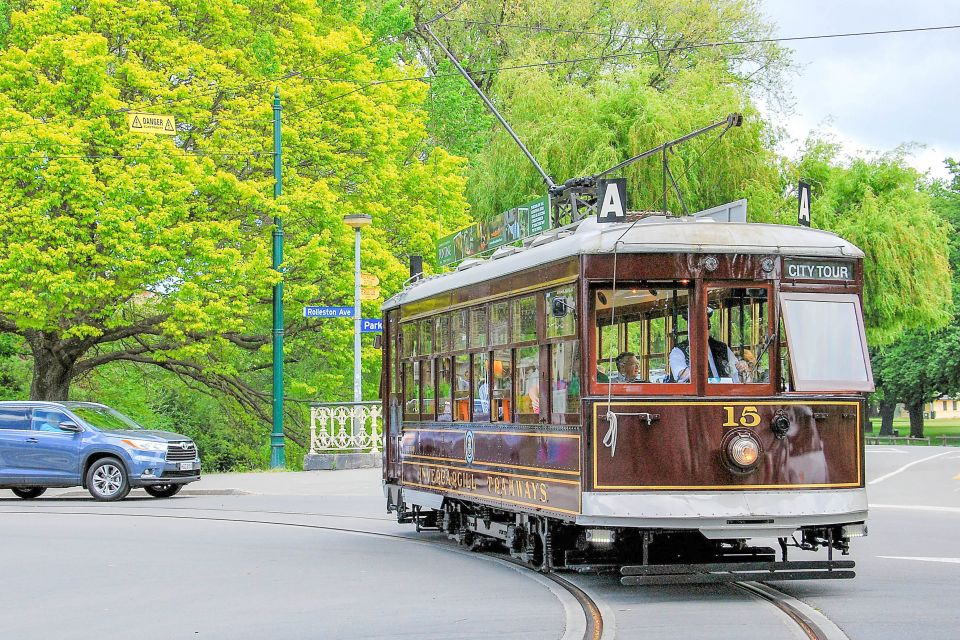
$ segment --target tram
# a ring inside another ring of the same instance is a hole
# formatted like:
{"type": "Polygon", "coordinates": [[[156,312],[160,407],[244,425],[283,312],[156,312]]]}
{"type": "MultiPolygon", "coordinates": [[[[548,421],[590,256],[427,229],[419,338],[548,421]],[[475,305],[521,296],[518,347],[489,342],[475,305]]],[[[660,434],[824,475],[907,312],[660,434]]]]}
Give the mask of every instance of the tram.
{"type": "Polygon", "coordinates": [[[801,227],[715,220],[707,217],[632,214],[626,223],[601,223],[594,217],[537,236],[520,247],[501,247],[490,258],[465,260],[452,272],[415,281],[384,304],[384,489],[388,511],[422,529],[438,529],[472,548],[498,544],[519,559],[543,569],[617,570],[624,584],[854,577],[853,561],[834,558],[848,553],[851,538],[867,534],[862,423],[866,393],[874,389],[862,318],[863,252],[833,233],[801,227]],[[810,559],[797,561],[794,551],[805,551],[810,559]]]}

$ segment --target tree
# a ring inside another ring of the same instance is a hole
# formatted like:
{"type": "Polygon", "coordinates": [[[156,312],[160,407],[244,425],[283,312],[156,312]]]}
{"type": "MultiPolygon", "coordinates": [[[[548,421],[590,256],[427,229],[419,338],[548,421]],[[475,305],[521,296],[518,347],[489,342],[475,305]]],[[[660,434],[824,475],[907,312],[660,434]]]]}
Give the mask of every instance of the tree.
{"type": "MultiPolygon", "coordinates": [[[[711,148],[712,138],[700,139],[676,149],[670,161],[690,211],[747,195],[756,208],[776,207],[779,203],[777,162],[771,151],[773,132],[760,121],[751,105],[750,91],[766,90],[779,95],[782,75],[789,63],[789,54],[774,43],[757,42],[772,32],[754,1],[658,0],[640,3],[617,0],[581,0],[577,2],[514,3],[486,0],[462,5],[431,26],[438,36],[463,62],[471,77],[487,92],[544,167],[558,182],[604,169],[636,153],[740,110],[748,113],[748,125],[711,148]],[[547,61],[560,64],[528,67],[547,61]]],[[[490,216],[546,192],[542,180],[496,121],[485,112],[479,99],[460,78],[448,77],[452,69],[432,40],[415,31],[404,35],[404,58],[422,63],[431,74],[430,127],[434,142],[470,157],[469,200],[477,218],[490,216]]],[[[626,171],[633,209],[659,209],[662,205],[660,162],[653,158],[626,171]]],[[[450,6],[420,1],[409,4],[413,23],[422,23],[450,6]]],[[[670,193],[668,208],[682,213],[682,204],[670,193]]]]}
{"type": "MultiPolygon", "coordinates": [[[[405,279],[405,252],[430,246],[435,238],[467,221],[461,161],[437,147],[425,148],[425,85],[411,81],[369,85],[409,74],[380,58],[360,27],[362,6],[348,1],[331,8],[297,0],[276,3],[212,1],[200,6],[175,0],[146,0],[133,6],[115,1],[66,3],[40,0],[16,5],[0,44],[0,146],[7,158],[0,167],[0,189],[8,211],[0,220],[0,330],[22,336],[32,353],[34,371],[30,395],[37,399],[66,399],[72,382],[101,366],[120,361],[157,365],[196,385],[236,398],[243,408],[266,419],[270,288],[278,277],[269,264],[273,215],[282,216],[287,235],[284,268],[288,339],[285,355],[294,371],[310,349],[336,351],[346,347],[347,329],[298,317],[304,303],[339,303],[352,297],[352,232],[341,223],[344,212],[372,212],[377,223],[364,237],[364,260],[391,291],[405,279]],[[284,104],[284,197],[272,200],[272,94],[279,84],[284,104]],[[177,135],[146,137],[127,131],[129,110],[175,115],[177,135]]],[[[294,394],[312,392],[331,372],[307,373],[289,387],[294,394]]],[[[378,301],[369,301],[364,309],[375,315],[378,301]]]]}
{"type": "MultiPolygon", "coordinates": [[[[951,275],[949,260],[949,227],[936,212],[922,176],[905,163],[906,149],[868,157],[855,157],[846,162],[840,160],[841,148],[827,139],[810,138],[798,163],[788,173],[788,184],[795,185],[801,177],[811,184],[811,215],[814,226],[834,232],[864,250],[864,313],[869,345],[875,349],[892,343],[906,331],[915,330],[925,333],[934,333],[950,321],[952,308],[951,275]]],[[[780,222],[795,222],[795,194],[781,211],[780,222]]]]}

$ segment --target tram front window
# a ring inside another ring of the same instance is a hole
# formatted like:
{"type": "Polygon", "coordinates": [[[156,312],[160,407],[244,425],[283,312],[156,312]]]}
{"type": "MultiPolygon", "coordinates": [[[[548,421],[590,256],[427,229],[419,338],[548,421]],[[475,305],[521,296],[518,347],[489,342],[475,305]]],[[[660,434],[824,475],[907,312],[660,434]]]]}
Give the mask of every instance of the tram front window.
{"type": "MultiPolygon", "coordinates": [[[[705,355],[708,364],[707,379],[710,384],[749,383],[765,384],[769,382],[769,350],[773,345],[768,307],[768,293],[766,288],[712,288],[708,290],[707,301],[708,346],[705,355]]],[[[671,359],[680,358],[682,354],[671,354],[671,359]]]]}
{"type": "Polygon", "coordinates": [[[688,344],[688,318],[690,287],[677,282],[617,285],[616,291],[612,288],[597,289],[594,294],[597,347],[596,378],[598,382],[619,385],[638,383],[653,383],[668,384],[689,382],[689,362],[680,368],[671,366],[670,351],[688,344]]]}

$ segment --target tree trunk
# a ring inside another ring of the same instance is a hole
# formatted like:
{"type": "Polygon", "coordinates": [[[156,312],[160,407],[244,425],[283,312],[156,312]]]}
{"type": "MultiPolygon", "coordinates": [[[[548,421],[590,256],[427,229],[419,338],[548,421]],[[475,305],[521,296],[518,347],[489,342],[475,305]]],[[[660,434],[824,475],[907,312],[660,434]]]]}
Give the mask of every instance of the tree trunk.
{"type": "Polygon", "coordinates": [[[39,334],[27,337],[31,347],[33,358],[33,375],[31,383],[30,400],[62,401],[68,399],[70,385],[74,374],[74,368],[77,358],[64,354],[56,341],[50,340],[48,335],[39,334]]]}
{"type": "Polygon", "coordinates": [[[896,403],[892,401],[883,401],[879,403],[879,411],[881,419],[881,425],[879,435],[884,436],[893,436],[893,423],[896,406],[896,403]]]}
{"type": "Polygon", "coordinates": [[[907,405],[910,421],[910,437],[915,438],[922,438],[924,422],[923,417],[923,411],[924,403],[922,402],[914,402],[907,405]]]}

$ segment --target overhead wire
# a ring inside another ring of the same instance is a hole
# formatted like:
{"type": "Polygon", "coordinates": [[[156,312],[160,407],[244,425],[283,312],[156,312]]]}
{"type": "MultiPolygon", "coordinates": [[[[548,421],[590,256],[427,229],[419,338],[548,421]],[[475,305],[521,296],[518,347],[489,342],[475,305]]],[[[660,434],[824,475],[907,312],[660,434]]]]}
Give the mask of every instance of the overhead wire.
{"type": "MultiPolygon", "coordinates": [[[[635,58],[673,51],[753,44],[853,37],[858,37],[960,29],[960,25],[943,25],[938,26],[798,36],[771,38],[693,43],[671,48],[655,48],[639,51],[615,53],[558,60],[551,60],[470,70],[471,74],[485,74],[536,68],[551,67],[624,58],[635,58]]],[[[429,74],[377,80],[364,83],[356,79],[348,78],[310,76],[305,74],[308,69],[320,67],[323,63],[318,64],[296,71],[291,70],[283,75],[242,85],[248,87],[296,78],[318,82],[359,84],[356,88],[299,109],[287,112],[288,117],[301,114],[375,86],[398,83],[421,81],[427,82],[446,77],[458,77],[460,73],[438,74],[429,74]]],[[[631,39],[639,36],[581,30],[563,29],[526,25],[450,18],[445,14],[430,21],[456,22],[541,31],[550,31],[584,35],[611,36],[631,39]]],[[[410,29],[394,35],[380,37],[361,47],[337,55],[331,60],[336,60],[369,48],[388,38],[398,38],[414,30],[410,29]]],[[[168,104],[186,101],[211,92],[230,90],[230,87],[218,87],[178,99],[166,99],[168,104]]],[[[39,121],[0,130],[0,134],[28,127],[47,125],[50,121],[39,121]]],[[[133,107],[126,107],[90,116],[101,117],[133,112],[133,107]]],[[[273,121],[256,119],[262,125],[273,121]]],[[[255,121],[251,119],[239,123],[255,121]]],[[[140,103],[149,105],[158,103],[140,103]]]]}
{"type": "MultiPolygon", "coordinates": [[[[794,36],[705,43],[690,46],[690,48],[703,48],[717,46],[742,45],[838,38],[873,36],[960,29],[960,25],[942,25],[937,26],[854,32],[844,32],[828,34],[818,34],[806,36],[794,36]]],[[[581,35],[590,35],[602,37],[611,37],[629,40],[648,40],[646,36],[631,35],[612,32],[604,32],[544,27],[536,25],[523,25],[490,21],[471,20],[442,17],[443,21],[451,22],[546,32],[551,32],[581,35]]]]}

